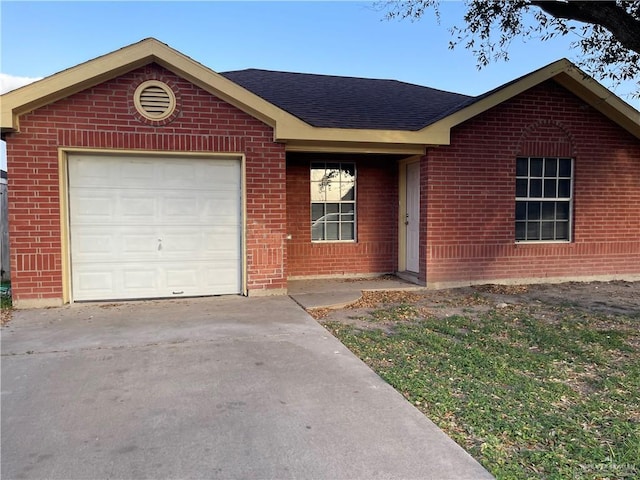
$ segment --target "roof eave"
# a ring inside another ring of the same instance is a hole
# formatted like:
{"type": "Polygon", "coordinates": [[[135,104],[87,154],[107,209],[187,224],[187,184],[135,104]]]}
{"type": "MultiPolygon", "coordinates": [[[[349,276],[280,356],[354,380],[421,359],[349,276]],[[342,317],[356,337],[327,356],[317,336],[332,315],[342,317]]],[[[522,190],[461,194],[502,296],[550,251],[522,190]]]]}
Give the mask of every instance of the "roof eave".
{"type": "Polygon", "coordinates": [[[552,79],[573,93],[592,107],[619,125],[637,138],[640,138],[640,113],[566,59],[562,59],[553,63],[501,88],[496,89],[493,93],[443,118],[421,130],[423,132],[433,129],[440,130],[448,130],[502,103],[547,80],[552,79]]]}
{"type": "Polygon", "coordinates": [[[153,44],[146,39],[133,45],[83,63],[2,95],[2,106],[0,124],[3,132],[19,130],[19,116],[101,83],[117,76],[154,61],[153,44]]]}
{"type": "Polygon", "coordinates": [[[314,127],[210,69],[155,39],[150,38],[66,70],[1,96],[0,128],[3,134],[19,130],[19,116],[150,63],[156,63],[274,128],[274,141],[285,143],[289,149],[306,149],[313,145],[320,149],[323,143],[330,148],[348,149],[355,148],[416,152],[429,145],[449,145],[451,128],[549,79],[553,79],[636,137],[640,138],[640,113],[565,59],[553,63],[504,86],[473,103],[417,131],[324,128],[314,127]]]}
{"type": "Polygon", "coordinates": [[[153,38],[149,38],[68,69],[26,86],[2,95],[0,125],[3,134],[18,131],[20,116],[148,64],[156,63],[274,128],[274,141],[285,143],[294,148],[293,144],[304,145],[318,144],[322,142],[345,149],[347,144],[360,145],[370,148],[375,145],[382,150],[396,151],[400,150],[417,151],[416,145],[449,144],[449,132],[442,129],[432,128],[424,132],[389,130],[322,128],[314,127],[192,59],[153,38]],[[399,145],[408,145],[402,149],[399,145]]]}
{"type": "Polygon", "coordinates": [[[585,78],[585,74],[576,68],[563,72],[553,78],[556,82],[569,90],[586,103],[609,119],[614,122],[640,140],[640,112],[621,99],[612,92],[590,77],[585,78]]]}
{"type": "Polygon", "coordinates": [[[155,39],[150,38],[68,69],[36,82],[3,95],[0,118],[0,125],[3,132],[19,131],[19,116],[54,102],[150,63],[157,63],[247,113],[274,127],[279,120],[299,122],[296,118],[206,67],[155,39]]]}
{"type": "Polygon", "coordinates": [[[323,142],[334,143],[342,143],[347,142],[355,144],[403,145],[448,145],[450,140],[449,130],[436,127],[417,131],[391,130],[357,129],[324,128],[314,127],[302,122],[296,124],[286,122],[279,126],[276,140],[287,144],[302,143],[310,144],[323,142]]]}

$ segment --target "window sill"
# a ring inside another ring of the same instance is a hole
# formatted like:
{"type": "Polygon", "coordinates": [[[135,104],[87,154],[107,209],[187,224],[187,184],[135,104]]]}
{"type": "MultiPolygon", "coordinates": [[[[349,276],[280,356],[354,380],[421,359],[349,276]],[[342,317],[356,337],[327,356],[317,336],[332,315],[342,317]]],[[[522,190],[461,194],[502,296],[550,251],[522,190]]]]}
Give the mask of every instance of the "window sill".
{"type": "Polygon", "coordinates": [[[311,243],[316,245],[331,244],[355,244],[358,242],[355,240],[312,240],[311,243]]]}
{"type": "Polygon", "coordinates": [[[529,240],[525,241],[515,241],[515,246],[524,245],[549,245],[547,244],[560,245],[564,244],[568,245],[573,243],[572,241],[568,240],[529,240]]]}

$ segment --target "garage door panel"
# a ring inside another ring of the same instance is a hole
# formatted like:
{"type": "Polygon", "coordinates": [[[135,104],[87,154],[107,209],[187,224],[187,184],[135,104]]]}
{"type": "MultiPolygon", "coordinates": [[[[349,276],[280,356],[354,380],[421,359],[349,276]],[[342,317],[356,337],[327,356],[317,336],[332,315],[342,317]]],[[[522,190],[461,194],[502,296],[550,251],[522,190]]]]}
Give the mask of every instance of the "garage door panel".
{"type": "Polygon", "coordinates": [[[238,160],[222,160],[98,157],[83,156],[69,158],[69,191],[72,282],[74,300],[101,300],[241,293],[241,250],[240,165],[238,160]]]}
{"type": "Polygon", "coordinates": [[[72,207],[71,215],[75,220],[87,223],[93,222],[99,224],[109,220],[113,216],[114,210],[112,195],[105,194],[101,195],[97,194],[90,189],[78,189],[76,196],[76,201],[72,207]]]}
{"type": "Polygon", "coordinates": [[[151,268],[129,267],[126,266],[121,269],[122,283],[123,290],[120,295],[120,298],[126,298],[125,295],[131,296],[134,298],[138,297],[143,292],[152,292],[156,290],[158,286],[157,279],[157,268],[151,268]]]}
{"type": "Polygon", "coordinates": [[[195,165],[185,168],[182,164],[178,163],[169,162],[160,169],[158,181],[159,181],[166,185],[169,189],[178,188],[191,189],[200,185],[198,180],[199,174],[202,169],[195,165]]]}
{"type": "Polygon", "coordinates": [[[165,271],[165,275],[167,287],[171,289],[180,289],[189,288],[193,289],[197,288],[199,284],[198,279],[198,273],[197,269],[191,268],[179,268],[167,268],[165,271]]]}
{"type": "Polygon", "coordinates": [[[190,197],[180,196],[171,196],[169,193],[165,198],[161,199],[161,213],[162,217],[177,223],[194,223],[203,225],[220,224],[238,224],[240,212],[240,200],[237,191],[231,199],[225,192],[198,192],[199,196],[194,194],[190,197]]]}
{"type": "Polygon", "coordinates": [[[80,256],[87,255],[91,256],[96,255],[101,255],[110,256],[114,249],[113,239],[112,237],[98,234],[84,234],[86,235],[76,236],[73,240],[75,250],[80,256]]]}
{"type": "Polygon", "coordinates": [[[239,287],[239,280],[234,279],[234,265],[232,261],[229,261],[226,266],[223,264],[219,264],[214,268],[206,269],[202,274],[202,280],[205,285],[211,286],[216,285],[218,286],[219,294],[230,294],[235,292],[239,287]]]}
{"type": "Polygon", "coordinates": [[[229,225],[237,225],[240,215],[239,200],[221,198],[219,199],[212,199],[205,201],[202,210],[202,221],[208,224],[229,225]]]}
{"type": "Polygon", "coordinates": [[[111,176],[110,181],[119,181],[114,185],[137,189],[154,189],[157,185],[156,161],[144,159],[129,159],[117,163],[115,168],[110,171],[111,176]]]}
{"type": "Polygon", "coordinates": [[[228,256],[235,259],[238,259],[240,255],[240,244],[238,240],[231,229],[224,230],[221,226],[220,228],[204,233],[203,244],[203,249],[206,255],[228,256]]]}
{"type": "Polygon", "coordinates": [[[117,263],[122,260],[126,260],[128,255],[131,259],[140,258],[147,260],[153,260],[157,258],[158,241],[156,227],[142,226],[138,227],[130,226],[123,226],[107,227],[91,225],[86,227],[72,228],[71,242],[74,264],[97,262],[117,263]]]}
{"type": "Polygon", "coordinates": [[[121,240],[120,249],[117,253],[123,260],[127,260],[127,257],[138,258],[144,258],[148,260],[154,260],[157,256],[158,242],[156,232],[146,233],[132,233],[124,231],[120,236],[121,240]]]}
{"type": "Polygon", "coordinates": [[[126,191],[122,193],[114,201],[115,210],[112,220],[116,225],[122,221],[138,221],[154,223],[157,216],[157,198],[149,197],[149,193],[137,190],[133,191],[126,191]]]}
{"type": "Polygon", "coordinates": [[[104,295],[108,295],[113,291],[115,283],[112,269],[104,269],[92,268],[89,272],[82,268],[78,268],[74,273],[73,278],[73,285],[74,291],[78,290],[89,296],[95,296],[97,299],[104,295]]]}
{"type": "Polygon", "coordinates": [[[201,189],[208,190],[212,184],[217,186],[216,190],[226,191],[229,192],[233,191],[237,192],[239,184],[238,163],[236,160],[227,160],[221,159],[209,162],[201,162],[185,168],[184,162],[180,161],[176,162],[169,161],[158,168],[157,173],[156,182],[162,182],[169,189],[201,189]]]}
{"type": "Polygon", "coordinates": [[[100,186],[109,187],[113,185],[112,180],[114,176],[114,165],[104,161],[99,161],[95,158],[91,158],[83,156],[75,156],[73,164],[73,176],[70,176],[69,183],[70,187],[81,187],[100,186]]]}

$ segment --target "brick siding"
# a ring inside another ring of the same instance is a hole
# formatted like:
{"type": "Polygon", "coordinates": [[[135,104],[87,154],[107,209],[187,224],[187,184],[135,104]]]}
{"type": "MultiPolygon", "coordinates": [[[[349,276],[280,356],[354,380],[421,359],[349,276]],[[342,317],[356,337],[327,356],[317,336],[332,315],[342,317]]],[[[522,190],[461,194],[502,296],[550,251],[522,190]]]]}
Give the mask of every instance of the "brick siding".
{"type": "Polygon", "coordinates": [[[426,279],[431,284],[453,282],[474,282],[499,279],[563,278],[634,274],[640,274],[640,141],[623,130],[553,81],[547,81],[453,129],[451,146],[430,149],[423,161],[423,185],[427,182],[429,188],[422,191],[423,211],[427,240],[421,259],[422,265],[426,265],[426,279]],[[573,242],[557,244],[515,244],[515,158],[520,155],[535,156],[570,156],[574,158],[574,203],[573,242]]]}
{"type": "Polygon", "coordinates": [[[16,300],[62,298],[62,264],[58,159],[58,147],[67,147],[184,152],[222,152],[243,153],[246,157],[247,223],[246,240],[248,268],[248,289],[253,290],[286,288],[285,209],[285,159],[284,146],[273,142],[272,128],[157,65],[151,64],[21,116],[19,133],[10,135],[7,140],[9,176],[9,210],[11,249],[12,291],[16,300]],[[163,123],[144,121],[133,107],[132,92],[143,80],[156,79],[169,83],[176,93],[179,113],[163,123]]]}
{"type": "MultiPolygon", "coordinates": [[[[19,133],[7,136],[9,166],[9,208],[13,294],[17,300],[62,298],[62,260],[58,147],[172,151],[243,153],[246,158],[246,216],[247,279],[250,292],[286,289],[286,278],[331,276],[391,272],[397,269],[398,237],[398,166],[396,158],[379,156],[289,154],[286,159],[284,145],[274,143],[272,128],[157,65],[149,65],[22,116],[19,133]],[[357,170],[357,242],[311,243],[309,166],[311,160],[355,161],[357,170]],[[175,89],[179,112],[166,121],[153,123],[142,119],[132,106],[132,92],[143,80],[158,79],[168,83],[175,89]]],[[[553,81],[547,81],[453,129],[451,145],[429,148],[421,163],[421,214],[420,277],[430,284],[630,274],[640,274],[640,142],[553,81]],[[515,244],[515,157],[522,155],[575,157],[573,242],[548,244],[515,244]]]]}
{"type": "Polygon", "coordinates": [[[288,243],[288,273],[290,277],[332,276],[392,272],[397,268],[397,221],[398,190],[397,165],[395,160],[383,157],[355,156],[306,156],[289,154],[287,165],[287,233],[293,237],[288,243]],[[320,161],[352,161],[356,163],[357,179],[356,203],[357,223],[357,242],[311,242],[310,183],[310,158],[320,161]]]}

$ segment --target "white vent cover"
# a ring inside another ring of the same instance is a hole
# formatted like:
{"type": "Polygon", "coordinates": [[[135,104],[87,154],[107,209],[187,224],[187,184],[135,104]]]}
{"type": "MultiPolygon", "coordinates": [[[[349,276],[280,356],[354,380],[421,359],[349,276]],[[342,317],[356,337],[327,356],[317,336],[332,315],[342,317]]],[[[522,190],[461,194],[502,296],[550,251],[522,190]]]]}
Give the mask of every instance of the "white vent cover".
{"type": "Polygon", "coordinates": [[[175,95],[169,86],[162,82],[154,80],[150,80],[144,82],[138,86],[134,94],[134,100],[135,106],[139,113],[149,120],[159,121],[169,117],[174,111],[176,107],[175,95]]]}

